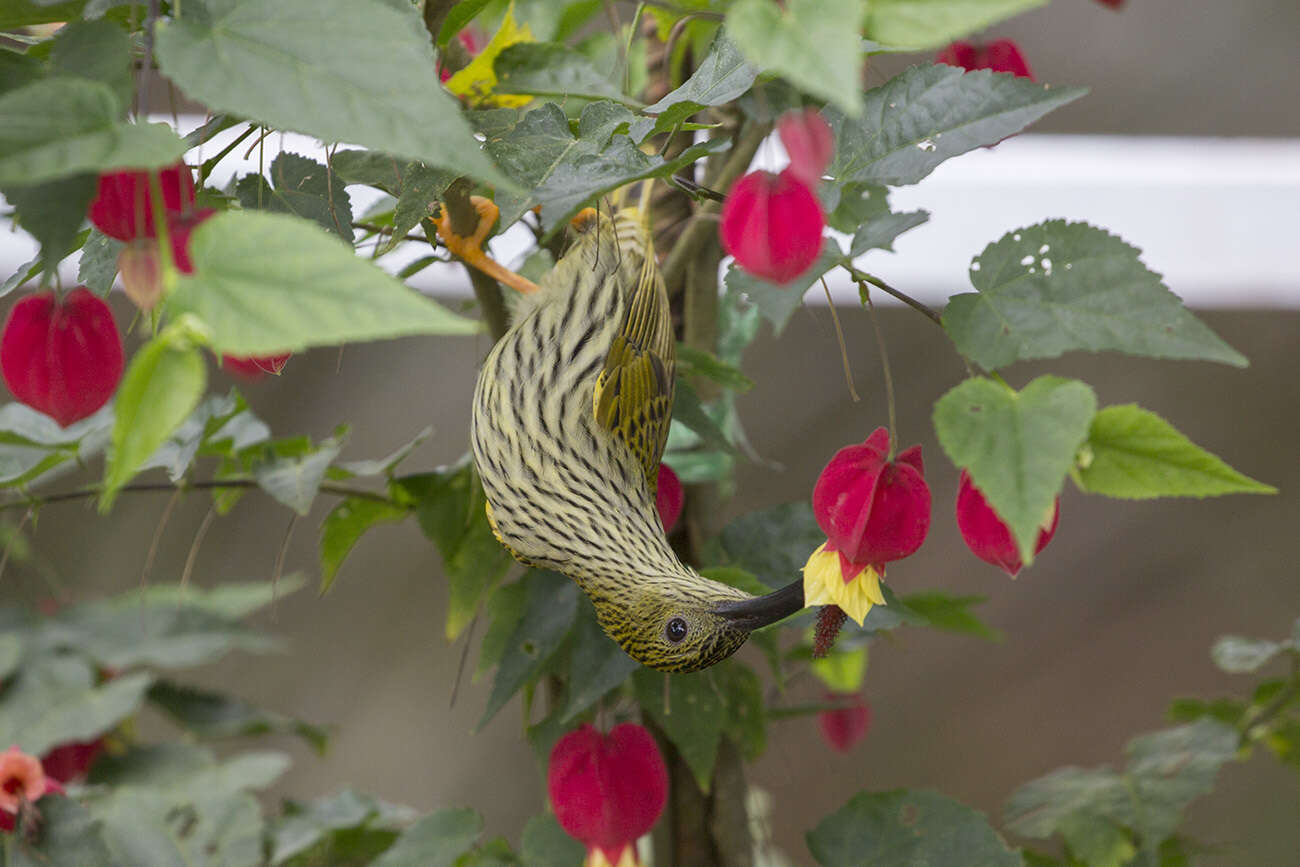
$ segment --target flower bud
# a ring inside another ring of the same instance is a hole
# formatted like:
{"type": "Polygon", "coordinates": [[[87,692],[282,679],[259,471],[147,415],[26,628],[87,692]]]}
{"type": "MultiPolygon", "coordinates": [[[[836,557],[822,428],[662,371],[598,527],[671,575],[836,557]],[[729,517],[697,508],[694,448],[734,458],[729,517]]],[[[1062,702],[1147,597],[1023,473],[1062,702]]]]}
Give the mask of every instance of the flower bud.
{"type": "Polygon", "coordinates": [[[138,309],[147,313],[155,307],[163,294],[162,274],[158,243],[152,239],[138,239],[127,243],[119,254],[118,265],[125,293],[138,309]]]}
{"type": "Polygon", "coordinates": [[[815,190],[833,154],[834,144],[833,134],[828,124],[816,109],[808,108],[801,111],[786,112],[778,123],[778,133],[789,158],[789,171],[811,188],[815,190]]]}
{"type": "Polygon", "coordinates": [[[819,525],[828,537],[826,552],[836,551],[849,563],[859,568],[870,566],[882,573],[885,563],[909,556],[921,546],[927,534],[930,521],[931,495],[923,476],[924,469],[919,445],[900,452],[895,461],[888,461],[889,433],[884,427],[876,429],[862,444],[842,448],[829,462],[819,478],[813,493],[813,510],[819,525]]]}
{"type": "Polygon", "coordinates": [[[65,427],[94,413],[111,398],[121,378],[124,365],[122,341],[108,304],[83,287],[77,287],[60,300],[49,290],[28,295],[12,307],[0,336],[0,370],[7,386],[16,399],[46,414],[65,427]]]}
{"type": "Polygon", "coordinates": [[[821,250],[825,218],[819,201],[807,184],[788,168],[777,175],[762,171],[750,172],[733,186],[722,209],[720,231],[723,246],[741,268],[765,280],[780,284],[787,283],[808,269],[816,260],[821,250]]]}
{"type": "MultiPolygon", "coordinates": [[[[104,234],[122,241],[131,241],[141,237],[156,238],[150,178],[151,173],[146,171],[123,171],[99,175],[97,194],[88,207],[88,218],[104,234]]],[[[181,214],[195,203],[195,192],[190,169],[181,162],[157,171],[163,205],[167,215],[181,214]]]]}
{"type": "MultiPolygon", "coordinates": [[[[1014,579],[1023,566],[1018,547],[1009,529],[988,503],[981,491],[973,484],[967,471],[962,469],[956,505],[956,519],[959,530],[969,549],[979,558],[1000,568],[1014,579]]],[[[1040,527],[1034,551],[1035,555],[1043,550],[1054,535],[1059,519],[1059,496],[1040,527]]]]}
{"type": "Polygon", "coordinates": [[[976,44],[964,41],[953,42],[941,51],[935,58],[935,62],[970,70],[986,69],[999,73],[1010,73],[1018,77],[1024,77],[1034,81],[1034,76],[1018,45],[1012,40],[1003,39],[984,44],[976,44]]]}
{"type": "Polygon", "coordinates": [[[560,738],[551,753],[548,769],[548,795],[559,824],[570,835],[588,847],[588,865],[604,862],[621,865],[629,856],[635,864],[635,841],[650,830],[666,805],[668,782],[667,769],[653,737],[644,727],[630,723],[617,725],[606,735],[586,724],[560,738]]]}
{"type": "Polygon", "coordinates": [[[869,729],[871,718],[870,706],[866,703],[860,694],[844,695],[831,693],[826,696],[828,701],[849,699],[845,706],[819,712],[819,725],[824,739],[830,747],[838,752],[848,752],[865,737],[869,729]]]}
{"type": "Polygon", "coordinates": [[[684,491],[680,480],[676,473],[666,464],[661,463],[659,467],[656,494],[656,504],[665,533],[671,532],[680,517],[684,501],[684,491]]]}

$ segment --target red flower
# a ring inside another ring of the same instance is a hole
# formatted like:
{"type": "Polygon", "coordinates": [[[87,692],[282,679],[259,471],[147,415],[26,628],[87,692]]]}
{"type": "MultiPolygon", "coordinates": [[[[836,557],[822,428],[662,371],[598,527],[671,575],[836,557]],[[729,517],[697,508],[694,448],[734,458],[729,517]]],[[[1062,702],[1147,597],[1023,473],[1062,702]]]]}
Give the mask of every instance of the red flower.
{"type": "Polygon", "coordinates": [[[33,803],[48,794],[61,794],[63,790],[57,781],[47,777],[38,758],[23,752],[14,744],[6,751],[0,754],[0,830],[13,831],[15,823],[15,817],[23,805],[33,803]]]}
{"type": "Polygon", "coordinates": [[[936,62],[971,70],[986,69],[1001,73],[1010,73],[1016,76],[1034,80],[1034,76],[1019,47],[1011,40],[1004,39],[981,45],[963,41],[954,42],[941,51],[935,58],[936,62]]]}
{"type": "Polygon", "coordinates": [[[60,745],[44,755],[41,759],[43,770],[48,777],[59,783],[66,783],[85,776],[94,760],[104,749],[104,738],[98,738],[89,742],[71,742],[60,745]]]}
{"type": "Polygon", "coordinates": [[[668,773],[657,745],[647,730],[633,723],[618,724],[606,735],[585,724],[561,738],[552,750],[548,770],[548,794],[557,819],[565,831],[588,847],[587,867],[603,864],[636,864],[635,841],[650,830],[663,810],[667,797],[668,773]]]}
{"type": "Polygon", "coordinates": [[[187,275],[193,273],[193,267],[188,248],[191,233],[199,225],[217,213],[215,209],[202,209],[186,216],[168,220],[168,228],[174,264],[181,273],[187,275]]]}
{"type": "Polygon", "coordinates": [[[778,123],[778,132],[790,160],[789,171],[812,188],[816,187],[833,154],[834,143],[833,134],[828,124],[816,109],[808,108],[800,112],[787,112],[778,123]]]}
{"type": "Polygon", "coordinates": [[[676,473],[666,464],[661,463],[659,468],[656,495],[656,504],[665,533],[670,532],[676,524],[682,510],[684,499],[684,491],[680,480],[676,473]]]}
{"type": "Polygon", "coordinates": [[[51,290],[30,294],[12,307],[0,336],[0,369],[6,384],[16,399],[50,416],[64,426],[92,415],[111,398],[121,378],[124,364],[122,341],[108,305],[84,287],[78,287],[59,300],[51,290]]]}
{"type": "MultiPolygon", "coordinates": [[[[140,237],[156,237],[149,180],[150,171],[125,171],[99,175],[97,194],[88,207],[89,220],[104,234],[122,241],[130,241],[140,237]]],[[[168,215],[182,213],[190,208],[196,199],[190,169],[181,162],[157,171],[164,209],[168,215]]]]}
{"type": "MultiPolygon", "coordinates": [[[[456,37],[471,57],[478,54],[487,44],[487,37],[478,30],[474,25],[470,25],[458,32],[456,37]]],[[[453,74],[450,70],[443,67],[440,61],[439,66],[439,75],[440,83],[445,83],[453,74]]]]}
{"type": "MultiPolygon", "coordinates": [[[[956,518],[959,531],[970,550],[979,558],[1002,569],[1014,578],[1022,568],[1019,550],[1009,529],[988,503],[984,496],[971,480],[968,472],[962,469],[956,505],[956,518]]],[[[1059,496],[1040,527],[1034,552],[1035,556],[1044,549],[1054,535],[1059,519],[1059,496]]]]}
{"type": "Polygon", "coordinates": [[[866,736],[870,725],[871,710],[860,694],[844,695],[831,693],[826,696],[828,701],[851,699],[850,703],[838,708],[819,712],[819,724],[824,739],[831,748],[839,752],[848,752],[866,736]]]}
{"type": "Polygon", "coordinates": [[[239,357],[227,355],[221,355],[221,366],[242,378],[250,380],[258,379],[267,374],[278,376],[291,356],[288,352],[282,355],[259,357],[239,357]]]}
{"type": "Polygon", "coordinates": [[[840,553],[846,581],[868,566],[883,574],[885,563],[910,556],[921,546],[929,530],[931,496],[923,475],[924,471],[920,447],[914,446],[900,453],[895,461],[888,461],[889,432],[881,426],[861,444],[843,448],[830,460],[818,480],[813,493],[813,508],[816,519],[828,538],[825,551],[840,553]],[[852,573],[849,564],[857,568],[852,573]]]}
{"type": "Polygon", "coordinates": [[[1119,10],[1124,6],[1125,0],[1096,0],[1101,4],[1113,9],[1119,10]]]}
{"type": "Polygon", "coordinates": [[[790,167],[776,175],[761,171],[752,172],[744,176],[731,190],[722,209],[720,233],[723,246],[741,268],[765,280],[776,283],[787,283],[808,269],[816,260],[821,250],[825,218],[819,201],[807,184],[790,167]]]}

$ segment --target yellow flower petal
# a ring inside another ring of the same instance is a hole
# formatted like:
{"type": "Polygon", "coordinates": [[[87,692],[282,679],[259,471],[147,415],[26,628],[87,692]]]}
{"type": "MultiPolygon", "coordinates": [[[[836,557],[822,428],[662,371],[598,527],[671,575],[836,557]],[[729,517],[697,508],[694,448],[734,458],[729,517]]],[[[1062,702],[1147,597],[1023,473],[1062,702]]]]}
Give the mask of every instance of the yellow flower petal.
{"type": "Polygon", "coordinates": [[[837,605],[861,627],[872,605],[886,605],[880,585],[879,576],[873,568],[867,567],[849,582],[844,581],[839,553],[826,551],[824,543],[811,554],[803,569],[805,605],[837,605]]]}
{"type": "Polygon", "coordinates": [[[514,17],[513,4],[508,7],[500,28],[483,50],[471,62],[449,78],[445,85],[452,94],[463,97],[473,106],[521,107],[532,101],[533,97],[529,95],[500,95],[492,93],[498,82],[494,67],[495,60],[507,47],[522,42],[531,42],[535,40],[528,25],[518,26],[514,17]]]}

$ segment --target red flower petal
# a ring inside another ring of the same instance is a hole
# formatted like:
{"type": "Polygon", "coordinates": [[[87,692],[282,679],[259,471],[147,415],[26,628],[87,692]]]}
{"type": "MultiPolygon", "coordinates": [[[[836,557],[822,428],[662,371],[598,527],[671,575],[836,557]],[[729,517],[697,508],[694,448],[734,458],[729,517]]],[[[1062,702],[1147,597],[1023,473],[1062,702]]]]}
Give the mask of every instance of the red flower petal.
{"type": "MultiPolygon", "coordinates": [[[[156,237],[148,171],[125,171],[99,175],[97,193],[88,208],[89,219],[104,234],[122,241],[130,241],[140,237],[156,237]]],[[[158,171],[163,204],[168,215],[181,213],[189,209],[196,200],[191,170],[181,162],[158,171]]]]}
{"type": "Polygon", "coordinates": [[[189,251],[189,241],[192,231],[199,225],[217,213],[216,209],[202,209],[187,216],[168,220],[168,228],[174,263],[180,272],[187,275],[193,273],[193,267],[189,251]]]}
{"type": "Polygon", "coordinates": [[[980,45],[967,42],[954,42],[941,51],[935,58],[936,62],[959,67],[969,70],[987,69],[994,72],[1007,73],[1034,80],[1034,76],[1018,45],[1013,40],[1003,39],[980,45]]]}
{"type": "Polygon", "coordinates": [[[636,724],[622,723],[605,735],[586,724],[562,737],[552,750],[548,770],[548,794],[557,819],[566,832],[592,849],[598,847],[614,863],[625,847],[650,830],[666,804],[668,781],[667,770],[657,745],[647,730],[636,724]]]}
{"type": "Polygon", "coordinates": [[[828,124],[816,109],[808,108],[798,112],[787,112],[778,123],[778,132],[790,160],[789,171],[814,190],[833,155],[834,143],[833,134],[828,124]]]}
{"type": "Polygon", "coordinates": [[[95,758],[103,751],[104,745],[103,737],[89,742],[69,742],[56,747],[42,757],[41,762],[47,777],[59,783],[65,783],[85,776],[95,758]]]}
{"type": "MultiPolygon", "coordinates": [[[[865,737],[869,729],[871,717],[870,707],[860,695],[854,695],[852,703],[842,708],[820,711],[819,716],[819,724],[824,739],[831,748],[839,752],[848,752],[865,737]]],[[[831,694],[826,697],[830,700],[845,697],[831,694]]]]}
{"type": "Polygon", "coordinates": [[[49,290],[24,297],[10,310],[0,339],[0,366],[5,382],[16,399],[46,414],[65,426],[91,415],[111,398],[122,376],[124,362],[122,341],[108,304],[80,286],[60,300],[49,290]]]}
{"type": "Polygon", "coordinates": [[[919,445],[906,450],[893,462],[885,462],[889,440],[886,428],[878,428],[861,444],[847,447],[837,452],[820,475],[813,493],[813,509],[819,525],[828,537],[827,550],[839,551],[846,560],[858,566],[872,565],[882,570],[883,564],[909,556],[919,548],[928,533],[931,500],[928,486],[925,482],[919,445]]]}
{"type": "MultiPolygon", "coordinates": [[[[959,530],[969,549],[979,558],[1002,569],[1012,577],[1016,576],[1023,566],[1016,544],[1008,527],[999,517],[970,478],[969,473],[962,469],[956,505],[956,519],[959,530]]],[[[1040,528],[1035,548],[1035,555],[1043,550],[1054,535],[1059,519],[1059,497],[1054,506],[1050,521],[1040,528]]]]}
{"type": "Polygon", "coordinates": [[[820,203],[804,181],[787,169],[778,175],[762,172],[752,172],[744,176],[732,189],[722,210],[720,232],[723,246],[741,268],[763,279],[776,283],[787,283],[808,269],[816,260],[821,250],[825,219],[820,203]]]}
{"type": "Polygon", "coordinates": [[[291,356],[290,352],[281,355],[258,357],[239,357],[227,355],[221,355],[221,366],[242,378],[253,380],[261,378],[267,374],[279,375],[291,356]]]}
{"type": "Polygon", "coordinates": [[[670,532],[676,524],[680,516],[684,501],[684,492],[680,479],[672,469],[666,464],[661,463],[659,468],[656,495],[656,504],[665,533],[670,532]]]}

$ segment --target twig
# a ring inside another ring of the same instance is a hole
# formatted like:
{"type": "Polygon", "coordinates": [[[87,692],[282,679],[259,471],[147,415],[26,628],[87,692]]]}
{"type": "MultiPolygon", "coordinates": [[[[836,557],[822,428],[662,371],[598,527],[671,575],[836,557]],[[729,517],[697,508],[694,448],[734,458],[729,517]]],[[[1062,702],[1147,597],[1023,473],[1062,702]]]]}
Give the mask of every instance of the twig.
{"type": "Polygon", "coordinates": [[[444,22],[451,8],[456,4],[457,0],[426,0],[423,12],[423,22],[432,42],[436,46],[444,22]]]}
{"type": "Polygon", "coordinates": [[[851,265],[847,260],[841,264],[848,272],[854,281],[860,283],[864,282],[876,287],[906,304],[927,317],[940,327],[943,327],[941,314],[919,301],[889,285],[875,276],[859,270],[851,265]]]}
{"type": "MultiPolygon", "coordinates": [[[[484,318],[494,342],[502,336],[508,328],[508,317],[499,283],[471,266],[466,265],[475,295],[483,312],[484,318]]],[[[452,231],[461,236],[467,237],[473,234],[478,225],[479,215],[470,200],[470,192],[473,188],[472,182],[462,177],[453,182],[442,195],[441,206],[447,209],[452,231]]],[[[421,224],[431,245],[436,243],[437,235],[436,226],[426,217],[421,224]]]]}
{"type": "Polygon", "coordinates": [[[153,535],[142,571],[140,581],[141,587],[145,586],[148,575],[155,560],[156,556],[164,530],[177,503],[183,491],[178,486],[169,499],[153,535]]]}
{"type": "Polygon", "coordinates": [[[216,516],[216,509],[214,504],[208,510],[196,533],[184,565],[179,584],[182,590],[187,587],[195,564],[200,546],[216,516]]]}
{"type": "MultiPolygon", "coordinates": [[[[178,485],[167,483],[138,483],[125,486],[118,493],[149,493],[172,492],[178,490],[251,489],[259,486],[255,479],[238,477],[229,479],[196,481],[178,485]]],[[[0,511],[26,507],[38,507],[51,504],[96,498],[103,492],[99,485],[81,488],[42,497],[29,496],[23,499],[0,503],[0,511]]],[[[319,492],[346,497],[352,497],[392,505],[402,505],[382,493],[329,482],[320,484],[319,492]]]]}
{"type": "Polygon", "coordinates": [[[160,17],[161,9],[161,0],[149,0],[149,6],[144,31],[145,53],[137,90],[137,99],[136,114],[137,118],[148,115],[149,108],[150,87],[153,74],[153,65],[156,21],[160,17]]]}
{"type": "Polygon", "coordinates": [[[824,275],[820,280],[826,296],[838,343],[847,386],[853,402],[860,402],[861,399],[855,388],[845,341],[841,325],[824,275]]]}
{"type": "Polygon", "coordinates": [[[886,347],[883,336],[870,295],[865,283],[861,283],[862,296],[869,310],[870,316],[877,340],[885,383],[888,413],[890,442],[888,453],[888,459],[892,461],[898,440],[897,435],[896,412],[893,380],[886,347]]]}

